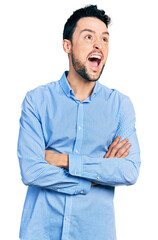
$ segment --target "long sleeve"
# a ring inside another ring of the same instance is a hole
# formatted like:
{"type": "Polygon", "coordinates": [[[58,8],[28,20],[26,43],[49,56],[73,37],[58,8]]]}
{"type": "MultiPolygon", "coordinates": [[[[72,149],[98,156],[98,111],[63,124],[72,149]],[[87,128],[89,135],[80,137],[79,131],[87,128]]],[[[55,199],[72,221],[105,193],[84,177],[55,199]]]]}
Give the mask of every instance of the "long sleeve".
{"type": "Polygon", "coordinates": [[[69,173],[72,175],[84,178],[98,183],[104,185],[112,186],[127,185],[131,185],[135,183],[138,177],[139,173],[140,163],[141,165],[140,156],[140,151],[138,141],[136,134],[135,123],[135,112],[132,103],[127,95],[121,103],[120,102],[120,107],[119,122],[117,130],[113,140],[119,135],[121,136],[121,140],[128,138],[131,144],[130,151],[129,155],[125,158],[100,158],[77,154],[69,154],[69,173]]]}
{"type": "Polygon", "coordinates": [[[20,125],[18,141],[18,147],[17,151],[21,172],[22,180],[25,185],[32,185],[41,187],[56,191],[60,191],[60,192],[72,195],[81,193],[86,194],[89,192],[91,186],[91,182],[85,179],[70,175],[68,170],[50,165],[45,160],[45,143],[40,121],[37,116],[36,111],[28,92],[26,95],[24,100],[22,104],[22,109],[20,121],[20,125]]]}

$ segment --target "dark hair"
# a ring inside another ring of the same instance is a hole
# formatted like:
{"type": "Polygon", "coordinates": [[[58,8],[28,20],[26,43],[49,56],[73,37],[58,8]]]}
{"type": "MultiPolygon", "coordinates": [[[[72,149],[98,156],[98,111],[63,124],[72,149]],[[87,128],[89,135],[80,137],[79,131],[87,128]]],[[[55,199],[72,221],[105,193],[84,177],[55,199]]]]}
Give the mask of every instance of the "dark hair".
{"type": "Polygon", "coordinates": [[[74,13],[70,16],[65,24],[63,34],[63,39],[67,39],[71,41],[72,41],[72,36],[75,30],[78,20],[84,17],[95,17],[99,19],[105,23],[107,27],[107,28],[111,21],[111,18],[107,15],[106,15],[104,10],[99,10],[97,7],[97,5],[89,5],[85,7],[77,10],[73,12],[74,13]]]}

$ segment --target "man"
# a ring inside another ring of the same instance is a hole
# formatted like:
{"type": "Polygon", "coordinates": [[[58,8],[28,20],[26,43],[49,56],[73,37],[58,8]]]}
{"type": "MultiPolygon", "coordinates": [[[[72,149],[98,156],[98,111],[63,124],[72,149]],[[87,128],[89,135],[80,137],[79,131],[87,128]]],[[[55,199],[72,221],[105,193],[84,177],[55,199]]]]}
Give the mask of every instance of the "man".
{"type": "Polygon", "coordinates": [[[69,58],[69,70],[64,73],[59,81],[55,81],[30,91],[26,95],[22,105],[18,146],[18,153],[23,183],[29,186],[23,210],[20,233],[20,239],[27,240],[116,240],[113,200],[115,186],[134,184],[138,177],[140,165],[139,147],[135,127],[135,115],[132,103],[128,97],[114,89],[109,89],[97,81],[103,70],[108,56],[109,36],[108,26],[111,20],[103,10],[98,10],[97,6],[91,5],[74,12],[65,25],[63,36],[63,47],[69,58]]]}

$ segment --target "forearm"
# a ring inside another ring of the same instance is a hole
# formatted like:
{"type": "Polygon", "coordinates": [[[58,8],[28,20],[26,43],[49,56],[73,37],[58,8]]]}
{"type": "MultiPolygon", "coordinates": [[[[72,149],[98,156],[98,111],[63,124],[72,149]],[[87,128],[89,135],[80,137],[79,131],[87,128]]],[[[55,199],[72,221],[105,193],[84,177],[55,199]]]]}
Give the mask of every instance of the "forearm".
{"type": "MultiPolygon", "coordinates": [[[[45,159],[49,164],[57,167],[64,168],[69,170],[69,155],[67,154],[57,153],[51,150],[45,150],[45,159]]],[[[96,183],[92,182],[91,184],[92,186],[97,185],[100,183],[96,183]]]]}
{"type": "MultiPolygon", "coordinates": [[[[22,180],[25,185],[32,186],[36,186],[60,192],[71,195],[74,195],[82,193],[82,194],[86,194],[89,192],[91,185],[91,181],[85,179],[70,175],[67,169],[60,167],[54,166],[49,164],[44,160],[42,158],[37,160],[37,162],[34,161],[34,158],[30,158],[20,157],[20,149],[18,149],[18,152],[21,169],[22,180]]],[[[62,158],[66,160],[64,162],[65,164],[67,158],[62,158]]],[[[63,164],[63,167],[67,165],[63,164]]]]}
{"type": "MultiPolygon", "coordinates": [[[[129,158],[93,158],[88,156],[82,155],[84,156],[76,156],[71,154],[69,157],[69,172],[72,176],[76,176],[80,177],[85,178],[98,183],[102,185],[114,186],[125,185],[131,185],[135,183],[138,177],[139,173],[140,162],[138,161],[133,161],[129,158]],[[78,161],[78,163],[76,166],[76,161],[78,161]]],[[[137,158],[138,154],[137,153],[135,157],[137,158]]]]}
{"type": "Polygon", "coordinates": [[[45,159],[49,164],[54,166],[63,168],[68,169],[69,169],[69,155],[67,154],[61,153],[57,153],[51,150],[45,150],[45,159]]]}
{"type": "MultiPolygon", "coordinates": [[[[117,186],[120,185],[129,185],[134,184],[138,176],[139,168],[139,163],[135,164],[131,162],[132,161],[127,158],[94,158],[83,155],[69,154],[70,155],[66,154],[57,153],[53,151],[49,150],[45,150],[45,159],[50,165],[62,168],[68,169],[70,174],[75,177],[85,178],[89,180],[97,183],[103,185],[117,186]],[[70,164],[70,170],[69,167],[69,162],[70,164]]],[[[92,183],[92,185],[95,185],[95,183],[92,183]]]]}
{"type": "MultiPolygon", "coordinates": [[[[115,141],[111,144],[110,149],[113,144],[114,145],[111,151],[109,150],[107,154],[103,157],[93,157],[84,155],[76,154],[69,154],[69,173],[74,176],[85,178],[103,185],[115,186],[124,185],[130,185],[135,183],[137,179],[139,174],[140,162],[140,153],[138,141],[135,132],[133,132],[129,139],[131,147],[129,152],[128,149],[130,144],[126,144],[122,149],[123,144],[127,142],[126,138],[116,145],[115,146],[115,141]],[[120,152],[117,148],[121,148],[120,152]]],[[[117,139],[116,137],[116,141],[118,141],[117,139]]]]}
{"type": "Polygon", "coordinates": [[[137,179],[140,165],[138,161],[135,165],[130,159],[126,158],[125,159],[121,158],[94,158],[86,156],[77,155],[69,154],[71,155],[65,154],[58,154],[58,159],[56,159],[56,153],[55,155],[53,151],[50,151],[47,155],[47,162],[52,165],[57,167],[64,168],[68,169],[70,174],[75,177],[85,178],[89,180],[89,181],[93,181],[92,185],[97,185],[97,184],[114,186],[125,185],[130,185],[135,183],[137,179]],[[77,160],[79,164],[76,164],[76,158],[77,160]],[[70,163],[70,170],[69,167],[69,161],[70,163]]]}

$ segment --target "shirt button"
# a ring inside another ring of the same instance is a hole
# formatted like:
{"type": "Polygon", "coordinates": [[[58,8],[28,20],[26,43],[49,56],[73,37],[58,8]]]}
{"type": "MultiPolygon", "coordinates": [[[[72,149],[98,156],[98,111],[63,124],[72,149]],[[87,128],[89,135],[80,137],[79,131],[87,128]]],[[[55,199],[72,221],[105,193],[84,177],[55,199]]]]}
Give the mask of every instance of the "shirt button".
{"type": "Polygon", "coordinates": [[[76,176],[77,173],[75,169],[74,173],[76,176]]]}
{"type": "Polygon", "coordinates": [[[97,178],[98,179],[100,179],[99,175],[97,178]]]}
{"type": "Polygon", "coordinates": [[[76,148],[76,153],[78,153],[78,150],[76,148]]]}
{"type": "Polygon", "coordinates": [[[81,127],[79,125],[78,129],[81,130],[81,127]]]}
{"type": "Polygon", "coordinates": [[[83,192],[85,191],[80,191],[81,194],[85,193],[83,192]]]}
{"type": "Polygon", "coordinates": [[[61,189],[57,189],[58,193],[60,190],[61,189]]]}
{"type": "Polygon", "coordinates": [[[65,217],[65,220],[68,221],[70,219],[67,217],[65,217]]]}

